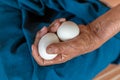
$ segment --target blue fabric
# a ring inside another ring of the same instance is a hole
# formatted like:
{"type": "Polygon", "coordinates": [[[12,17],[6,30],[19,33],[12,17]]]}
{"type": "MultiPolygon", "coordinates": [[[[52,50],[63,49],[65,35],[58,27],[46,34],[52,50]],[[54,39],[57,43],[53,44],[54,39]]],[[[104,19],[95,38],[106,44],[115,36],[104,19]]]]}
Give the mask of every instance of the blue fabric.
{"type": "Polygon", "coordinates": [[[120,33],[115,36],[108,41],[98,49],[85,55],[80,56],[73,59],[65,63],[61,64],[43,67],[38,65],[33,58],[31,54],[31,45],[34,41],[34,38],[36,34],[36,32],[40,30],[44,25],[47,26],[54,20],[58,18],[64,17],[68,20],[74,21],[78,24],[87,24],[106,12],[106,11],[110,9],[108,8],[102,4],[97,0],[0,0],[0,80],[92,80],[96,75],[110,64],[114,62],[116,63],[120,62],[120,33]]]}

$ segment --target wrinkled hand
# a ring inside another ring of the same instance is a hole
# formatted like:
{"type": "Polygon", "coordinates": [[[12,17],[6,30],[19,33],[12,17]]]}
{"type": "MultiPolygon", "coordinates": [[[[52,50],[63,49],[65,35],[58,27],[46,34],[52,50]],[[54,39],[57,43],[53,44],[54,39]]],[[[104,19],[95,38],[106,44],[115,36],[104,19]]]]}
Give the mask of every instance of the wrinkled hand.
{"type": "Polygon", "coordinates": [[[83,25],[79,25],[80,31],[79,37],[78,35],[76,38],[63,42],[55,43],[54,43],[48,46],[47,48],[47,52],[50,54],[58,54],[58,56],[52,60],[46,60],[42,59],[38,53],[38,43],[41,37],[47,33],[50,32],[56,32],[62,22],[67,21],[63,18],[59,19],[58,19],[53,22],[48,28],[44,27],[42,30],[38,31],[37,35],[36,36],[34,44],[32,46],[32,54],[34,58],[37,62],[39,65],[44,66],[56,64],[63,63],[73,58],[86,53],[94,50],[100,46],[101,44],[101,42],[100,42],[98,37],[92,32],[90,27],[88,26],[83,25]]]}
{"type": "Polygon", "coordinates": [[[53,32],[55,33],[59,27],[61,23],[65,21],[65,19],[63,18],[55,20],[47,29],[45,26],[42,30],[37,33],[34,44],[32,46],[32,54],[34,58],[37,62],[39,65],[43,66],[56,64],[63,63],[73,58],[78,56],[89,52],[94,50],[98,48],[104,43],[111,38],[120,31],[120,13],[119,15],[120,9],[120,5],[118,5],[110,10],[106,13],[101,16],[89,24],[85,26],[86,25],[79,25],[80,30],[80,34],[76,37],[73,39],[63,42],[56,43],[50,44],[47,48],[47,53],[51,54],[52,53],[58,54],[58,56],[52,60],[45,60],[40,57],[38,53],[38,43],[41,37],[47,33],[49,32],[53,32]]]}

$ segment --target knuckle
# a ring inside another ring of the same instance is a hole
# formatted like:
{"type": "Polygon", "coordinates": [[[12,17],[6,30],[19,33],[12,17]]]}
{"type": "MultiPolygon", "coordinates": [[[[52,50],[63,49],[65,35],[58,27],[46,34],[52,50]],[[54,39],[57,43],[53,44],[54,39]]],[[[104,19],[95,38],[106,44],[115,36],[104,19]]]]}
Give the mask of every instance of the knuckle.
{"type": "Polygon", "coordinates": [[[97,37],[97,38],[102,38],[101,34],[103,34],[106,31],[101,27],[103,25],[103,22],[98,22],[97,24],[90,24],[88,26],[90,30],[92,35],[94,35],[94,37],[97,37]],[[102,32],[102,33],[101,33],[102,32]]]}
{"type": "Polygon", "coordinates": [[[56,51],[57,52],[61,54],[65,53],[65,46],[61,45],[60,46],[58,45],[57,44],[56,51]]]}
{"type": "Polygon", "coordinates": [[[63,45],[61,45],[58,49],[58,51],[62,54],[63,54],[67,51],[66,50],[67,47],[63,45]]]}

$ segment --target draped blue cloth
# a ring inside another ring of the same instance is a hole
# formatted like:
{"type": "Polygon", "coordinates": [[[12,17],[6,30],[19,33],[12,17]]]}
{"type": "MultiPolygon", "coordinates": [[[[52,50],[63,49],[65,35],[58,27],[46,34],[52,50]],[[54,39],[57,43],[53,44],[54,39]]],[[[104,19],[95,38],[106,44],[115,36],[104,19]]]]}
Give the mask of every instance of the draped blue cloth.
{"type": "Polygon", "coordinates": [[[98,73],[104,69],[110,64],[114,62],[114,63],[118,63],[120,62],[119,57],[120,59],[120,33],[117,34],[104,44],[98,49],[87,54],[80,56],[77,57],[65,63],[61,64],[43,67],[38,65],[31,55],[31,46],[34,41],[35,36],[37,31],[39,31],[43,26],[47,26],[54,20],[58,18],[64,17],[68,20],[76,22],[78,24],[87,24],[91,22],[95,19],[110,9],[106,7],[106,6],[99,2],[99,0],[0,0],[0,80],[92,80],[98,73]]]}

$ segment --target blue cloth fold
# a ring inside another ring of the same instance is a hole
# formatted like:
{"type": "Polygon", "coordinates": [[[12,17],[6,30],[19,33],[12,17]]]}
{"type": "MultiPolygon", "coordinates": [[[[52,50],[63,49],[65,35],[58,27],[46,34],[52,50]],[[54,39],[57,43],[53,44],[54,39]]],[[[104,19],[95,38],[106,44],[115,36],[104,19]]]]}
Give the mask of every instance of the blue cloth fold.
{"type": "Polygon", "coordinates": [[[34,41],[35,36],[37,31],[39,31],[43,26],[47,26],[54,20],[58,18],[64,17],[68,20],[74,21],[78,24],[87,24],[91,22],[95,19],[110,9],[104,5],[97,0],[0,0],[0,80],[92,80],[96,75],[110,64],[114,62],[115,63],[119,63],[120,61],[120,33],[119,33],[113,37],[104,44],[98,49],[87,54],[80,56],[77,57],[65,63],[61,64],[43,67],[38,65],[33,58],[31,54],[31,46],[34,41]]]}

